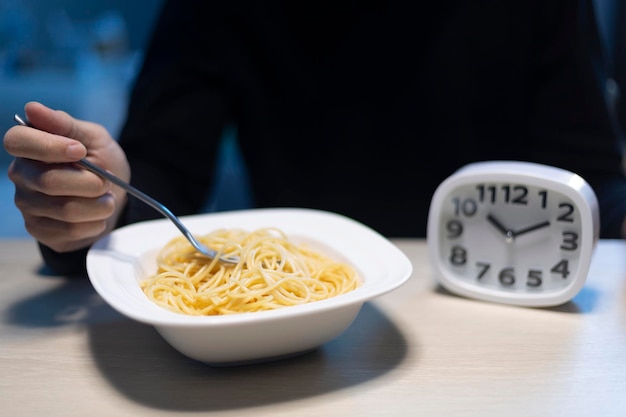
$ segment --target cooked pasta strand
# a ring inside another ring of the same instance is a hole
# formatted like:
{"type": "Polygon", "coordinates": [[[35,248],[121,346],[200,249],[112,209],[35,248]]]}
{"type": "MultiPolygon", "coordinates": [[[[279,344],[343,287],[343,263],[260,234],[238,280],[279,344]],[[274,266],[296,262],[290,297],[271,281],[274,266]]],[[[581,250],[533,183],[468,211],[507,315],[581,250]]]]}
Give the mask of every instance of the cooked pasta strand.
{"type": "Polygon", "coordinates": [[[275,228],[264,228],[250,232],[238,229],[220,229],[199,238],[206,245],[229,256],[238,256],[240,260],[238,264],[226,264],[199,255],[183,236],[171,240],[157,256],[158,271],[155,275],[143,281],[141,287],[148,297],[159,306],[185,315],[220,315],[268,310],[318,301],[351,291],[360,285],[355,270],[351,267],[303,246],[292,243],[283,232],[275,228]]]}

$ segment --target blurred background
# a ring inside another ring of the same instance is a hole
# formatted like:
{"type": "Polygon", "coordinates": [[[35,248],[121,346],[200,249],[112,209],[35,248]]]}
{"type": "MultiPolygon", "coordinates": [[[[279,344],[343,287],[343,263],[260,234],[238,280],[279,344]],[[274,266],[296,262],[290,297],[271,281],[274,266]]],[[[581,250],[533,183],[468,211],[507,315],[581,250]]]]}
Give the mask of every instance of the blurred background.
{"type": "Polygon", "coordinates": [[[13,124],[12,115],[21,111],[25,102],[31,100],[39,100],[53,107],[63,109],[79,117],[102,123],[114,132],[118,130],[124,117],[124,109],[128,87],[140,63],[143,49],[147,41],[161,5],[162,0],[89,0],[0,0],[0,116],[0,128],[3,132],[13,124]]]}
{"type": "MultiPolygon", "coordinates": [[[[103,124],[115,134],[119,130],[124,119],[128,88],[140,64],[143,51],[161,6],[162,0],[0,0],[0,132],[4,132],[14,124],[13,117],[14,113],[23,114],[23,105],[30,100],[40,101],[52,107],[65,110],[79,118],[90,120],[103,124]]],[[[13,206],[13,186],[7,178],[6,171],[11,158],[2,147],[0,154],[0,236],[26,236],[19,212],[13,206]]]]}
{"type": "MultiPolygon", "coordinates": [[[[62,109],[79,118],[101,123],[116,136],[124,120],[129,88],[141,63],[143,51],[164,0],[0,0],[0,131],[3,137],[5,131],[14,124],[12,115],[23,112],[23,106],[27,101],[38,100],[54,108],[62,109]]],[[[619,84],[626,85],[626,0],[593,0],[599,28],[601,51],[609,65],[609,77],[606,83],[607,104],[614,114],[622,113],[622,120],[626,120],[626,107],[620,99],[619,84]]],[[[227,130],[222,151],[222,161],[219,167],[219,178],[214,195],[208,197],[206,210],[223,210],[249,207],[245,173],[236,146],[236,131],[227,130]]],[[[14,187],[5,174],[11,158],[0,146],[0,237],[27,237],[21,217],[13,203],[14,187]]]]}
{"type": "MultiPolygon", "coordinates": [[[[30,100],[40,101],[53,108],[62,109],[79,118],[104,124],[115,137],[124,121],[129,90],[141,63],[143,52],[163,2],[156,0],[0,0],[0,131],[3,136],[7,129],[14,125],[13,118],[14,113],[23,114],[23,105],[30,100]]],[[[248,207],[249,202],[246,192],[233,194],[232,190],[247,189],[235,143],[235,130],[226,130],[220,167],[221,176],[213,196],[208,196],[206,210],[222,210],[248,207]]],[[[13,204],[14,187],[7,177],[7,169],[12,158],[0,146],[0,237],[27,237],[21,216],[13,204]]]]}

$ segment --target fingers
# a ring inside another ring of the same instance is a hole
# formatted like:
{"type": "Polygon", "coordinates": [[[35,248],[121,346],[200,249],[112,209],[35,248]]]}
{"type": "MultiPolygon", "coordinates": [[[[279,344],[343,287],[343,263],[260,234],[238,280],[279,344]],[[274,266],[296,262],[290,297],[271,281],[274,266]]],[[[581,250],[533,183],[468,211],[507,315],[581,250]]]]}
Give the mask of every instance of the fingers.
{"type": "Polygon", "coordinates": [[[25,110],[26,116],[33,127],[47,132],[54,135],[77,140],[88,148],[92,146],[92,141],[97,139],[106,135],[104,128],[97,124],[80,120],[74,118],[64,111],[51,109],[38,102],[30,102],[25,105],[25,110]]]}
{"type": "Polygon", "coordinates": [[[24,218],[26,230],[40,242],[59,252],[77,249],[91,243],[112,227],[112,216],[118,207],[117,196],[109,189],[111,184],[84,170],[59,163],[58,168],[52,168],[50,164],[17,158],[9,168],[9,177],[16,183],[14,202],[24,218]]]}
{"type": "Polygon", "coordinates": [[[52,196],[73,196],[87,198],[96,198],[110,191],[111,183],[77,166],[70,164],[52,164],[24,158],[16,158],[10,165],[8,171],[8,177],[15,184],[16,192],[21,191],[25,194],[40,193],[52,196]]]}
{"type": "Polygon", "coordinates": [[[108,222],[104,220],[81,222],[65,222],[47,217],[40,217],[24,215],[24,223],[26,231],[39,242],[60,253],[72,251],[88,247],[109,229],[108,222]]]}
{"type": "Polygon", "coordinates": [[[54,110],[38,102],[28,102],[24,108],[26,116],[32,126],[38,129],[57,135],[79,140],[84,136],[81,131],[79,125],[79,121],[73,118],[65,112],[58,110],[54,110]]]}
{"type": "Polygon", "coordinates": [[[91,244],[105,233],[113,229],[122,211],[127,199],[125,191],[74,163],[84,157],[126,181],[130,181],[130,168],[123,151],[103,126],[73,118],[67,113],[51,109],[39,103],[31,102],[25,106],[26,117],[35,128],[23,126],[15,126],[8,130],[4,137],[4,146],[8,153],[15,157],[9,168],[8,175],[15,185],[15,204],[22,213],[27,231],[40,242],[57,251],[74,250],[91,244]]]}
{"type": "Polygon", "coordinates": [[[26,158],[51,163],[75,162],[84,157],[87,153],[86,149],[80,142],[27,127],[17,126],[8,130],[4,138],[4,146],[7,152],[15,157],[26,158]]]}
{"type": "Polygon", "coordinates": [[[58,252],[72,251],[89,245],[109,231],[114,227],[113,214],[119,206],[114,193],[108,193],[95,198],[91,198],[60,196],[50,196],[42,193],[20,189],[16,191],[14,202],[23,215],[25,228],[35,239],[58,252]]]}
{"type": "Polygon", "coordinates": [[[30,218],[45,218],[62,222],[80,224],[78,223],[95,222],[106,220],[113,212],[115,207],[112,195],[106,194],[97,198],[91,198],[87,199],[83,198],[58,196],[53,197],[38,193],[32,194],[16,193],[15,198],[15,203],[18,208],[30,218]]]}
{"type": "MultiPolygon", "coordinates": [[[[34,128],[23,126],[14,126],[6,132],[3,144],[7,152],[15,157],[32,159],[52,163],[74,162],[86,156],[88,149],[78,140],[54,132],[64,129],[59,126],[63,122],[57,119],[68,119],[64,123],[71,126],[71,117],[65,114],[58,117],[50,117],[43,119],[44,114],[57,113],[37,103],[28,103],[39,111],[33,113],[40,117],[35,117],[40,127],[34,128]],[[52,128],[52,131],[45,129],[52,128]]],[[[71,132],[76,135],[77,131],[71,132]]],[[[34,122],[33,126],[37,126],[34,122]]]]}
{"type": "Polygon", "coordinates": [[[88,152],[97,154],[98,150],[106,146],[112,139],[104,127],[94,123],[79,120],[62,111],[51,109],[37,102],[29,102],[25,107],[25,111],[30,124],[34,127],[15,126],[8,130],[4,137],[4,146],[8,153],[16,157],[28,158],[51,163],[74,162],[87,156],[88,152]]]}
{"type": "Polygon", "coordinates": [[[19,192],[15,196],[15,204],[22,213],[26,230],[38,241],[59,252],[63,252],[80,248],[92,243],[110,228],[110,220],[116,206],[112,192],[97,198],[82,198],[58,196],[49,196],[40,193],[26,194],[19,192]]]}

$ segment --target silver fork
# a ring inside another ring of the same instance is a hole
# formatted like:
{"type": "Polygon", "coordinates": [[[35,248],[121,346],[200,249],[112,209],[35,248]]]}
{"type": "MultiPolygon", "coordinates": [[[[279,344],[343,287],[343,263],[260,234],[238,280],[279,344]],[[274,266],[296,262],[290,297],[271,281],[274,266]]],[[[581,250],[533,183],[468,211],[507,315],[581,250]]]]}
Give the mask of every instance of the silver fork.
{"type": "MultiPolygon", "coordinates": [[[[207,247],[198,241],[176,215],[175,215],[164,205],[121,179],[89,161],[84,158],[76,162],[86,169],[105,179],[110,181],[125,190],[132,195],[153,208],[172,221],[196,250],[207,257],[213,259],[217,257],[218,253],[214,250],[207,247]]],[[[29,122],[16,114],[14,119],[19,125],[33,127],[29,122]]],[[[219,260],[226,263],[239,263],[239,257],[220,257],[219,260]]]]}

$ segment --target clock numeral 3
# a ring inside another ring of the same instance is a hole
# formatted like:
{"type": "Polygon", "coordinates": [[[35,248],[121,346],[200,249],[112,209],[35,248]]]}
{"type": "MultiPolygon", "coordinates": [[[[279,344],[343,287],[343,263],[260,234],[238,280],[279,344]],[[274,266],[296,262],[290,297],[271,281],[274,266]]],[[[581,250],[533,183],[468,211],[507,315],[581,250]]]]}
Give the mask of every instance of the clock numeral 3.
{"type": "Polygon", "coordinates": [[[561,249],[566,250],[571,250],[569,251],[576,250],[578,247],[578,234],[577,234],[573,232],[564,232],[562,233],[563,239],[563,243],[560,247],[561,249]]]}
{"type": "Polygon", "coordinates": [[[460,221],[456,220],[450,220],[446,225],[446,229],[448,233],[447,237],[450,239],[456,238],[462,235],[463,231],[463,225],[460,221]]]}

